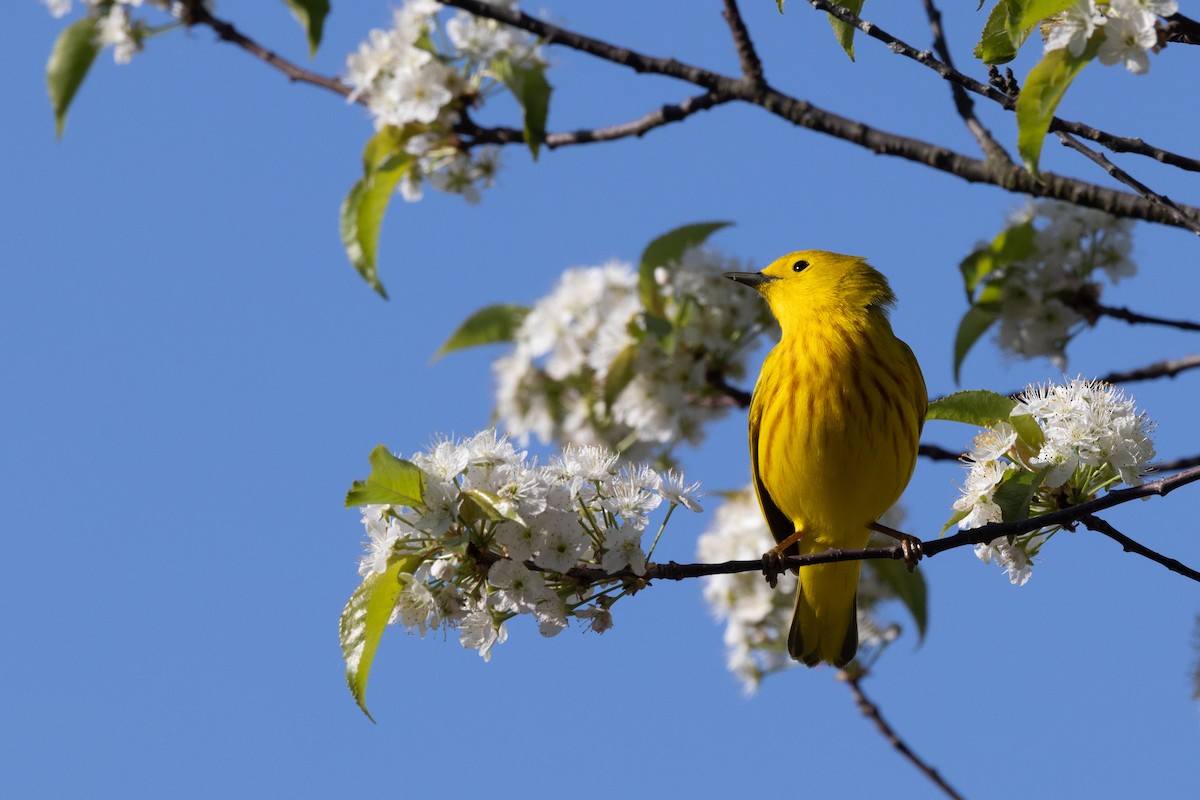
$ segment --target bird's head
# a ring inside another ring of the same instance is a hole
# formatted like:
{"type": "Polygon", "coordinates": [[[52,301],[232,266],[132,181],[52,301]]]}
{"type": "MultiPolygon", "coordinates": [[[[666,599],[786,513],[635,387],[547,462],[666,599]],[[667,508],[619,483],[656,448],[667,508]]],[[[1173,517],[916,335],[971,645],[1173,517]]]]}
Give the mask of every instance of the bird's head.
{"type": "Polygon", "coordinates": [[[724,272],[725,277],[754,288],[763,295],[776,318],[786,326],[789,321],[826,312],[864,312],[874,308],[885,314],[896,299],[884,275],[868,265],[865,258],[817,250],[806,250],[791,253],[780,258],[758,273],[724,272]]]}

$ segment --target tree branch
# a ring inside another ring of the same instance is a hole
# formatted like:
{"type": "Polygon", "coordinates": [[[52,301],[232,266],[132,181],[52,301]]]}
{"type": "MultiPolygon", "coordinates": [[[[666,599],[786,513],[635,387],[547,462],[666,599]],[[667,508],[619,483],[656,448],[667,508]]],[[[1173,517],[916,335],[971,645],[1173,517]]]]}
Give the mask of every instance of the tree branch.
{"type": "Polygon", "coordinates": [[[1109,383],[1129,383],[1165,377],[1174,377],[1184,371],[1200,367],[1200,354],[1190,354],[1177,359],[1170,359],[1152,363],[1146,366],[1124,371],[1115,371],[1102,376],[1097,380],[1109,383]]]}
{"type": "MultiPolygon", "coordinates": [[[[1009,111],[1015,111],[1015,98],[993,86],[978,81],[933,58],[929,51],[920,51],[846,9],[823,0],[808,0],[815,9],[831,14],[887,45],[891,51],[911,59],[936,72],[944,79],[996,102],[1009,111]]],[[[1200,171],[1200,159],[1191,158],[1149,145],[1139,138],[1120,137],[1084,124],[1053,117],[1049,128],[1051,132],[1063,131],[1094,141],[1115,152],[1131,152],[1190,171],[1200,171]]]]}
{"type": "MultiPolygon", "coordinates": [[[[973,101],[961,83],[950,81],[951,92],[957,112],[987,158],[1011,164],[1012,159],[977,117],[975,113],[973,101]]],[[[923,0],[933,37],[933,46],[943,61],[950,69],[954,70],[953,60],[946,41],[940,11],[932,0],[923,0]]]]}
{"type": "Polygon", "coordinates": [[[1200,44],[1200,23],[1177,13],[1165,18],[1167,22],[1165,33],[1167,41],[1193,45],[1200,44]]]}
{"type": "Polygon", "coordinates": [[[1149,324],[1175,328],[1180,330],[1191,331],[1200,331],[1200,323],[1186,320],[1174,320],[1142,314],[1123,307],[1113,307],[1103,305],[1093,300],[1081,303],[1076,307],[1086,315],[1105,316],[1124,321],[1130,324],[1149,324]]]}
{"type": "Polygon", "coordinates": [[[920,443],[918,447],[918,455],[923,456],[932,460],[953,460],[957,461],[962,459],[964,454],[933,444],[920,443]]]}
{"type": "MultiPolygon", "coordinates": [[[[1200,480],[1200,465],[1167,477],[1137,486],[1112,491],[1091,501],[1022,520],[992,523],[939,539],[920,541],[919,551],[923,556],[931,558],[941,553],[964,546],[989,543],[1003,537],[1015,536],[1050,527],[1066,527],[1096,512],[1138,499],[1153,496],[1163,496],[1180,487],[1200,480]]],[[[648,564],[645,575],[636,576],[626,570],[615,575],[599,574],[586,576],[595,582],[601,579],[611,580],[623,577],[645,579],[680,580],[708,575],[762,571],[762,559],[728,561],[717,564],[648,564]]],[[[784,568],[791,568],[815,564],[854,560],[877,559],[905,560],[905,548],[899,544],[886,547],[837,548],[801,556],[788,556],[783,559],[784,568]]]]}
{"type": "MultiPolygon", "coordinates": [[[[264,47],[240,32],[229,22],[215,17],[201,0],[188,0],[183,18],[183,23],[189,27],[196,25],[205,25],[213,29],[219,39],[234,44],[282,72],[292,81],[314,85],[348,98],[353,90],[340,80],[315,73],[305,69],[264,47]]],[[[356,98],[356,103],[365,104],[366,98],[361,95],[356,98]]]]}
{"type": "Polygon", "coordinates": [[[1171,571],[1196,581],[1200,581],[1200,572],[1185,565],[1175,559],[1167,557],[1144,546],[1118,531],[1110,524],[1104,520],[1089,514],[1079,518],[1085,526],[1094,531],[1102,534],[1120,543],[1125,551],[1135,553],[1162,565],[1171,571]]]}
{"type": "MultiPolygon", "coordinates": [[[[639,137],[656,128],[682,120],[691,115],[724,103],[731,102],[732,98],[722,98],[711,92],[705,92],[678,103],[664,105],[636,120],[596,129],[581,129],[569,132],[553,132],[546,135],[543,143],[551,149],[567,146],[615,140],[630,137],[639,137]]],[[[479,127],[465,118],[454,129],[460,134],[471,138],[463,144],[466,149],[481,144],[494,144],[501,145],[524,143],[524,132],[518,129],[501,127],[491,128],[479,127]]]]}
{"type": "Polygon", "coordinates": [[[1152,471],[1161,472],[1170,472],[1184,469],[1196,466],[1200,466],[1200,455],[1192,455],[1194,456],[1182,457],[1167,461],[1150,463],[1149,467],[1152,471]]]}
{"type": "Polygon", "coordinates": [[[861,680],[865,677],[865,673],[854,675],[844,671],[839,674],[840,679],[844,680],[852,692],[856,704],[861,713],[874,723],[876,727],[888,742],[903,756],[948,796],[957,800],[962,800],[962,796],[941,777],[937,770],[920,759],[906,743],[886,721],[875,704],[866,696],[861,687],[861,680]]]}
{"type": "Polygon", "coordinates": [[[761,60],[755,49],[742,16],[735,0],[724,0],[723,15],[730,29],[734,44],[742,69],[743,78],[760,87],[766,86],[761,60]]]}
{"type": "Polygon", "coordinates": [[[1057,130],[1056,134],[1062,144],[1082,154],[1105,170],[1110,176],[1135,190],[1138,194],[1168,210],[1175,212],[1178,216],[1179,224],[1200,236],[1200,224],[1195,217],[1186,213],[1171,199],[1154,191],[1111,162],[1107,157],[1086,147],[1068,133],[1057,130]]]}
{"type": "MultiPolygon", "coordinates": [[[[794,124],[859,145],[878,154],[895,156],[958,176],[966,181],[993,184],[1012,192],[1056,199],[1104,211],[1117,216],[1137,218],[1179,227],[1176,215],[1138,196],[1046,172],[1036,178],[1021,167],[975,159],[926,142],[882,131],[818,108],[812,104],[742,79],[735,79],[669,58],[656,58],[579,34],[508,8],[477,0],[447,0],[446,4],[533,33],[549,43],[562,45],[640,72],[671,77],[703,87],[721,97],[750,103],[794,124]]],[[[988,86],[986,91],[1003,94],[988,86]]],[[[809,0],[821,4],[825,0],[809,0]]]]}

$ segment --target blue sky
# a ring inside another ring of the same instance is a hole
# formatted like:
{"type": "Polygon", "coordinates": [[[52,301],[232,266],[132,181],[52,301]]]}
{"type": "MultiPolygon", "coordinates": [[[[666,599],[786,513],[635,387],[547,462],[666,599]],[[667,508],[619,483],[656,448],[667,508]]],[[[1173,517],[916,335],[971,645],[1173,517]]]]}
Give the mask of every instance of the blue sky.
{"type": "MultiPolygon", "coordinates": [[[[385,635],[368,696],[377,726],[363,718],[344,685],[336,616],[356,584],[361,525],[341,499],[377,442],[409,454],[440,432],[468,434],[490,423],[492,349],[429,358],[464,316],[489,302],[535,302],[565,267],[636,258],[652,237],[686,222],[732,219],[713,244],[760,267],[787,250],[812,247],[866,255],[890,277],[901,300],[893,323],[921,359],[932,395],[953,391],[949,343],[965,306],[956,266],[977,240],[991,238],[1021,198],[857,149],[740,107],[719,108],[637,140],[547,152],[536,165],[515,148],[479,207],[431,191],[420,204],[393,203],[381,237],[381,276],[393,299],[384,303],[349,268],[337,235],[337,212],[372,128],[364,110],[283,77],[201,29],[157,38],[126,67],[101,54],[57,142],[44,86],[44,62],[62,25],[35,2],[15,3],[0,33],[7,123],[0,127],[0,376],[0,606],[7,644],[0,653],[0,791],[7,796],[324,796],[375,791],[516,797],[568,785],[577,797],[664,793],[709,797],[782,792],[929,797],[931,787],[874,732],[830,670],[787,672],[747,700],[724,668],[723,642],[694,582],[658,585],[617,607],[616,628],[601,636],[572,629],[551,641],[518,624],[487,665],[450,636],[385,635]]],[[[1197,586],[1086,531],[1056,539],[1028,585],[1018,589],[964,548],[929,561],[930,634],[919,649],[909,636],[890,651],[865,687],[908,742],[965,795],[1177,796],[1193,782],[1200,720],[1190,696],[1197,586]]],[[[744,4],[773,84],[833,111],[975,154],[942,83],[873,42],[859,41],[857,64],[840,54],[825,22],[804,4],[744,4]]],[[[1171,45],[1142,79],[1096,64],[1069,93],[1059,114],[1189,153],[1195,128],[1177,109],[1193,52],[1171,45]]],[[[552,18],[603,39],[731,72],[737,68],[717,2],[551,6],[552,18]]],[[[694,91],[551,48],[552,130],[618,123],[694,91]]],[[[1140,224],[1134,232],[1139,274],[1104,299],[1165,317],[1196,317],[1196,237],[1179,230],[1140,224]]],[[[1070,374],[1096,375],[1194,351],[1194,336],[1103,322],[1072,345],[1070,374]]],[[[1124,532],[1193,566],[1200,563],[1194,526],[1200,490],[1190,487],[1107,515],[1124,532]]],[[[1200,453],[1195,421],[1196,373],[1128,388],[1158,422],[1157,447],[1164,458],[1200,453]]],[[[734,413],[683,459],[689,475],[714,491],[745,484],[744,416],[734,413]]],[[[960,466],[922,461],[905,500],[908,531],[932,537],[948,515],[960,466]]],[[[336,3],[313,69],[333,75],[370,27],[387,24],[386,4],[336,3]]],[[[282,3],[223,3],[217,9],[263,43],[302,61],[306,43],[282,3]]],[[[965,363],[963,385],[1005,391],[1059,374],[1049,362],[1011,362],[987,341],[965,363]]],[[[1120,162],[1163,194],[1195,203],[1194,183],[1145,159],[1120,162]]],[[[689,562],[709,515],[674,519],[659,555],[689,562]]],[[[866,14],[919,47],[929,40],[917,3],[866,14]]],[[[948,29],[963,69],[984,18],[946,5],[948,29]]],[[[1044,165],[1106,183],[1100,171],[1048,140],[1044,165]]],[[[972,430],[931,422],[925,440],[964,449],[972,430]]],[[[983,105],[980,112],[1006,144],[1014,139],[1011,119],[983,105]]]]}

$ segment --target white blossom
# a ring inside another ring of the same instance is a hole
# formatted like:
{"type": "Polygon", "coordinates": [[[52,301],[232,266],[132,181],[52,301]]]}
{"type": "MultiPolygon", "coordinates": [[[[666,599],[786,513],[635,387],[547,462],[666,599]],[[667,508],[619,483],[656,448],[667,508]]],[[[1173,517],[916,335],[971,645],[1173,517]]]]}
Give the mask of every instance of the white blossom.
{"type": "Polygon", "coordinates": [[[479,608],[468,612],[461,622],[460,633],[460,641],[463,647],[477,650],[485,662],[490,661],[491,651],[495,644],[504,642],[507,638],[507,630],[503,623],[497,624],[493,619],[491,612],[483,608],[479,608]]]}
{"type": "Polygon", "coordinates": [[[636,271],[630,263],[613,260],[599,266],[566,269],[553,291],[534,305],[515,333],[513,353],[496,361],[497,413],[513,436],[525,442],[531,437],[604,445],[637,459],[666,451],[680,441],[699,442],[704,423],[725,413],[728,407],[708,377],[716,373],[734,379],[744,375],[748,341],[772,324],[761,301],[749,293],[730,293],[721,272],[743,267],[708,250],[691,249],[676,263],[658,270],[657,289],[663,301],[654,313],[643,305],[636,271]],[[674,326],[670,345],[662,339],[662,325],[687,319],[674,326]],[[614,399],[612,371],[620,377],[614,399]]]}
{"type": "Polygon", "coordinates": [[[1146,24],[1146,17],[1139,15],[1132,17],[1110,15],[1105,28],[1105,37],[1100,46],[1097,56],[1102,63],[1108,65],[1121,63],[1131,72],[1137,74],[1145,73],[1149,68],[1148,49],[1157,44],[1157,32],[1151,16],[1149,25],[1146,24]]]}
{"type": "MultiPolygon", "coordinates": [[[[1011,410],[1010,419],[1022,418],[1036,425],[1036,435],[1027,433],[1034,441],[1026,441],[1017,432],[1023,428],[1002,421],[979,433],[968,459],[969,472],[960,497],[953,503],[959,528],[971,529],[1004,519],[1002,509],[994,500],[995,491],[1008,480],[1031,479],[1030,517],[1070,504],[1082,503],[1119,484],[1138,485],[1156,453],[1151,437],[1154,425],[1122,391],[1110,385],[1076,378],[1065,383],[1026,387],[1011,410]]],[[[1057,525],[977,545],[975,554],[985,563],[996,563],[1005,570],[1013,584],[1022,585],[1029,580],[1037,555],[1058,529],[1057,525]]]]}
{"type": "Polygon", "coordinates": [[[1066,365],[1066,345],[1086,324],[1084,317],[1071,303],[1086,296],[1099,297],[1102,285],[1095,280],[1097,268],[1113,281],[1134,274],[1135,268],[1130,258],[1132,223],[1103,213],[1054,201],[1038,200],[1010,216],[1009,232],[1029,223],[1033,228],[1033,247],[1030,255],[1006,265],[1000,273],[989,276],[985,281],[1000,287],[997,342],[1001,349],[1026,358],[1041,356],[1050,358],[1059,368],[1066,365]]]}
{"type": "Polygon", "coordinates": [[[1078,57],[1083,53],[1089,39],[1097,27],[1105,24],[1105,17],[1093,0],[1077,0],[1074,4],[1054,18],[1045,46],[1045,51],[1067,48],[1071,55],[1078,57]]]}
{"type": "Polygon", "coordinates": [[[534,618],[543,637],[555,636],[568,626],[571,617],[581,618],[592,630],[603,631],[612,626],[613,589],[622,587],[629,577],[599,579],[593,585],[581,584],[574,570],[615,573],[628,569],[640,576],[648,569],[642,539],[648,516],[668,494],[694,494],[698,487],[676,472],[665,478],[647,465],[618,461],[618,456],[599,446],[575,446],[551,457],[546,467],[491,428],[468,438],[439,437],[407,461],[420,472],[422,491],[406,506],[375,504],[361,507],[366,539],[358,570],[365,579],[385,572],[400,559],[405,566],[398,579],[404,584],[388,622],[423,635],[430,628],[459,626],[462,645],[478,650],[486,660],[507,634],[506,621],[519,614],[534,618]]]}

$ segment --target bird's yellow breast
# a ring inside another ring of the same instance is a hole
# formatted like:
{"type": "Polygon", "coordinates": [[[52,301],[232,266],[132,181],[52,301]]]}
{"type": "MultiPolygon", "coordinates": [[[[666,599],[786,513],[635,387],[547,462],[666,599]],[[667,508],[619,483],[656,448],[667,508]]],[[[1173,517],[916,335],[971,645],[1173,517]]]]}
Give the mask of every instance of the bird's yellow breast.
{"type": "Polygon", "coordinates": [[[926,402],[925,388],[916,361],[908,347],[894,336],[884,315],[863,314],[857,319],[840,320],[818,319],[787,327],[784,337],[765,361],[751,406],[752,436],[758,436],[754,473],[779,509],[798,527],[806,530],[804,552],[835,546],[857,546],[846,539],[849,534],[865,543],[866,526],[885,512],[899,497],[912,474],[926,402]]]}

